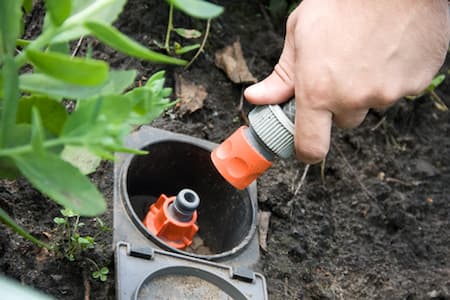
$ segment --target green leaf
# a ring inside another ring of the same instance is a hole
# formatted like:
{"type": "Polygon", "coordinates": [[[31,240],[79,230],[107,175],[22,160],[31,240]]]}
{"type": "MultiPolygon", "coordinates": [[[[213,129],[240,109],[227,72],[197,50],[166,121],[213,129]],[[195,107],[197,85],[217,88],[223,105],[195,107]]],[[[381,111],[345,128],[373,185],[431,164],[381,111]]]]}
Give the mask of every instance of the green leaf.
{"type": "Polygon", "coordinates": [[[107,267],[103,267],[100,269],[100,273],[105,275],[109,273],[109,269],[107,267]]]}
{"type": "Polygon", "coordinates": [[[49,51],[53,52],[57,52],[59,53],[68,55],[70,52],[70,47],[69,43],[65,42],[61,42],[63,43],[56,43],[49,45],[48,50],[49,51]]]}
{"type": "Polygon", "coordinates": [[[172,105],[168,100],[160,99],[154,94],[151,90],[143,88],[135,89],[129,93],[127,95],[134,104],[132,112],[132,117],[130,120],[131,124],[148,124],[162,113],[166,109],[172,105]]]}
{"type": "Polygon", "coordinates": [[[85,175],[90,174],[96,171],[97,167],[101,164],[101,158],[95,155],[90,151],[83,147],[70,146],[66,146],[60,156],[66,161],[70,163],[81,171],[81,173],[85,175]]]}
{"type": "MultiPolygon", "coordinates": [[[[3,76],[1,71],[0,74],[0,101],[3,97],[3,76]]],[[[0,109],[0,114],[1,112],[1,111],[0,109]]],[[[0,108],[1,109],[1,105],[0,108]]]]}
{"type": "Polygon", "coordinates": [[[24,10],[27,14],[31,12],[33,8],[33,0],[23,0],[23,5],[22,5],[24,9],[24,10]]]}
{"type": "Polygon", "coordinates": [[[74,112],[70,115],[65,124],[62,131],[61,136],[65,137],[69,137],[84,136],[90,133],[92,134],[95,123],[97,121],[100,109],[102,102],[101,103],[102,98],[93,98],[78,103],[76,108],[74,112]]]}
{"type": "Polygon", "coordinates": [[[32,116],[31,137],[31,142],[32,148],[35,153],[43,153],[45,150],[43,144],[45,137],[41,120],[39,113],[36,107],[32,107],[32,116]]]}
{"type": "Polygon", "coordinates": [[[32,41],[30,40],[21,39],[17,39],[16,42],[16,46],[21,47],[26,47],[30,44],[31,44],[32,41]]]}
{"type": "Polygon", "coordinates": [[[70,83],[89,86],[95,86],[104,83],[107,78],[109,66],[105,62],[97,60],[90,60],[74,57],[54,52],[44,52],[28,49],[26,52],[28,57],[35,67],[36,66],[42,72],[53,77],[70,83]]]}
{"type": "Polygon", "coordinates": [[[201,37],[202,33],[199,31],[194,29],[176,28],[173,30],[179,35],[184,38],[189,39],[197,38],[201,37]]]}
{"type": "Polygon", "coordinates": [[[53,220],[54,223],[58,225],[63,225],[67,223],[66,219],[59,217],[55,217],[53,220]]]}
{"type": "Polygon", "coordinates": [[[88,239],[83,237],[79,237],[77,240],[78,243],[84,245],[89,245],[93,243],[88,239]]]}
{"type": "Polygon", "coordinates": [[[178,65],[185,65],[186,61],[161,54],[150,50],[128,37],[110,25],[105,23],[93,21],[89,21],[85,23],[85,27],[98,39],[109,46],[128,55],[154,62],[175,64],[178,65]]]}
{"type": "Polygon", "coordinates": [[[109,76],[105,83],[101,85],[90,87],[72,84],[41,74],[25,74],[20,76],[20,87],[23,91],[42,94],[54,99],[66,98],[69,99],[85,99],[97,95],[104,95],[121,93],[133,83],[136,76],[136,70],[128,70],[126,71],[110,71],[109,76]]]}
{"type": "Polygon", "coordinates": [[[200,48],[200,44],[195,44],[181,47],[181,45],[177,44],[179,45],[175,47],[175,52],[177,55],[181,55],[197,49],[200,48]]]}
{"type": "Polygon", "coordinates": [[[5,144],[5,148],[11,148],[26,145],[30,143],[32,131],[31,126],[30,124],[15,124],[10,128],[8,129],[7,136],[7,143],[5,144]]]}
{"type": "Polygon", "coordinates": [[[62,132],[61,137],[73,139],[77,138],[83,143],[77,144],[85,147],[94,154],[106,159],[114,159],[113,152],[122,151],[130,152],[132,150],[123,147],[123,138],[130,132],[131,128],[130,123],[132,104],[128,96],[122,95],[111,95],[102,97],[89,99],[79,102],[75,111],[68,118],[62,132]]]}
{"type": "Polygon", "coordinates": [[[21,9],[22,1],[14,0],[1,0],[0,3],[0,58],[4,54],[14,55],[15,46],[15,40],[19,37],[20,31],[20,24],[22,17],[21,9]]]}
{"type": "Polygon", "coordinates": [[[444,74],[440,74],[436,76],[435,76],[430,84],[426,89],[425,92],[429,92],[434,91],[437,87],[443,83],[446,77],[446,75],[444,74]]]}
{"type": "Polygon", "coordinates": [[[57,136],[60,132],[65,122],[68,115],[67,111],[61,103],[55,100],[45,97],[32,95],[28,97],[23,97],[19,102],[19,106],[17,114],[17,123],[31,123],[31,112],[33,107],[37,109],[42,119],[42,123],[43,127],[53,134],[57,136]]]}
{"type": "Polygon", "coordinates": [[[111,95],[106,97],[88,99],[79,103],[76,109],[69,117],[62,131],[62,135],[67,136],[78,136],[89,135],[94,136],[97,141],[101,138],[107,138],[111,136],[111,133],[115,133],[115,129],[123,130],[123,126],[126,122],[131,109],[131,104],[125,96],[121,95],[111,95]],[[120,125],[117,127],[113,125],[120,125]]]}
{"type": "Polygon", "coordinates": [[[45,0],[45,4],[47,9],[47,11],[50,15],[52,22],[57,26],[61,25],[69,16],[71,12],[71,1],[69,0],[45,0]]]}
{"type": "Polygon", "coordinates": [[[223,11],[223,7],[210,3],[206,1],[198,0],[166,0],[176,8],[190,16],[201,19],[207,19],[214,18],[220,15],[223,11]]]}
{"type": "Polygon", "coordinates": [[[84,216],[94,216],[104,212],[106,207],[103,197],[93,184],[77,169],[54,154],[44,152],[40,154],[34,153],[13,156],[15,162],[21,172],[35,187],[61,205],[72,210],[78,214],[84,216]]]}
{"type": "Polygon", "coordinates": [[[78,215],[72,210],[68,208],[64,208],[66,209],[61,209],[60,211],[62,215],[69,218],[73,217],[77,217],[78,215]]]}
{"type": "Polygon", "coordinates": [[[67,42],[78,38],[89,33],[87,29],[82,25],[87,21],[99,21],[111,24],[116,20],[123,8],[127,0],[73,0],[73,5],[72,14],[64,23],[62,27],[61,33],[56,36],[52,39],[52,42],[67,42]]]}

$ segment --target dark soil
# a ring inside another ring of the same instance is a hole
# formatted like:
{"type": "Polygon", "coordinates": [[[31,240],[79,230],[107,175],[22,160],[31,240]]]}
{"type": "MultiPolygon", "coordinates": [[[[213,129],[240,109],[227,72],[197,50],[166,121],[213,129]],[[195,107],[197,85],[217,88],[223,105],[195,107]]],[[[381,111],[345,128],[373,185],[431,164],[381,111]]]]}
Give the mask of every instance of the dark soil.
{"type": "MultiPolygon", "coordinates": [[[[402,100],[385,112],[371,112],[359,128],[351,130],[333,129],[332,146],[322,170],[320,165],[311,166],[301,190],[295,192],[305,165],[294,161],[278,161],[258,182],[259,209],[271,212],[267,252],[262,251],[261,271],[266,277],[270,299],[450,299],[450,113],[439,111],[427,95],[414,101],[402,100]]],[[[176,111],[169,111],[151,124],[156,127],[202,138],[219,143],[244,122],[239,106],[244,86],[234,84],[214,64],[214,52],[239,39],[250,70],[259,80],[269,74],[281,51],[283,36],[283,22],[275,22],[261,1],[223,1],[226,9],[224,15],[212,22],[212,32],[204,53],[188,70],[147,63],[121,55],[100,44],[94,44],[95,55],[109,61],[113,68],[138,69],[140,78],[147,78],[158,69],[167,69],[167,85],[174,85],[177,74],[205,87],[209,94],[202,109],[180,117],[176,111]]],[[[82,299],[86,293],[93,299],[114,299],[114,269],[111,232],[100,235],[96,249],[87,252],[75,262],[47,253],[0,225],[0,271],[4,274],[61,299],[82,299]],[[102,283],[91,278],[92,267],[85,256],[109,268],[111,273],[107,281],[102,283]]],[[[24,180],[0,182],[0,205],[20,224],[36,236],[52,243],[60,241],[52,218],[59,216],[59,208],[37,192],[24,180]]],[[[154,47],[152,40],[163,41],[168,10],[164,1],[130,0],[116,25],[122,31],[150,47],[154,47]]],[[[108,212],[101,218],[112,225],[113,162],[105,162],[92,177],[110,204],[108,212]]],[[[174,22],[185,27],[203,28],[204,24],[177,13],[174,22]]],[[[450,106],[450,79],[435,92],[450,106]]],[[[94,220],[84,220],[84,233],[95,234],[99,231],[94,220]]],[[[37,23],[42,11],[37,9],[28,23],[28,31],[38,30],[37,23]]]]}

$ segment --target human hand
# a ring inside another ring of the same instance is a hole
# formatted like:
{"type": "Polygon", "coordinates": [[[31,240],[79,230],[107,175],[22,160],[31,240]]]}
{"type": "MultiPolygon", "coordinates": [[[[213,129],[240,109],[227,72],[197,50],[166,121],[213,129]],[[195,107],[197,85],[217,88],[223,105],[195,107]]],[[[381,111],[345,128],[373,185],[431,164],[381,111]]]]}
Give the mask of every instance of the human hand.
{"type": "Polygon", "coordinates": [[[284,103],[295,94],[296,102],[295,133],[296,158],[307,163],[316,163],[325,157],[329,149],[332,123],[344,128],[356,127],[362,122],[370,108],[385,108],[403,96],[419,94],[426,88],[444,61],[450,38],[450,24],[447,0],[372,0],[368,1],[352,0],[303,0],[287,20],[285,44],[279,61],[271,75],[262,81],[246,89],[245,98],[256,105],[284,103]]]}

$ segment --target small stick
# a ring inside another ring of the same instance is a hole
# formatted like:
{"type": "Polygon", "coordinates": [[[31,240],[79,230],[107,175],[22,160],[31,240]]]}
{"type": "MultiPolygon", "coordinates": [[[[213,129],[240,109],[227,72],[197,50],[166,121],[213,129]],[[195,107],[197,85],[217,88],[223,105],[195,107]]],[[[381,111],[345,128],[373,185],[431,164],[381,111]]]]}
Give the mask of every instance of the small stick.
{"type": "Polygon", "coordinates": [[[310,164],[306,164],[302,176],[298,185],[293,195],[293,196],[297,195],[297,194],[300,190],[304,182],[310,166],[310,164]]]}
{"type": "Polygon", "coordinates": [[[391,182],[396,183],[407,186],[417,186],[421,184],[423,182],[419,181],[414,181],[410,182],[404,181],[396,178],[390,177],[388,177],[384,179],[386,182],[391,182]]]}
{"type": "Polygon", "coordinates": [[[286,276],[284,279],[284,296],[287,297],[288,297],[289,281],[288,277],[286,276]]]}
{"type": "Polygon", "coordinates": [[[87,274],[83,272],[84,282],[85,293],[84,294],[84,300],[90,300],[90,293],[91,287],[88,276],[85,275],[87,274]]]}
{"type": "Polygon", "coordinates": [[[84,37],[82,36],[81,36],[78,41],[73,51],[71,56],[73,57],[76,56],[80,48],[84,37]]]}
{"type": "Polygon", "coordinates": [[[320,171],[322,184],[324,185],[325,183],[325,173],[326,161],[326,157],[322,160],[321,164],[321,168],[320,171]]]}
{"type": "Polygon", "coordinates": [[[385,122],[386,118],[386,116],[383,116],[383,117],[375,126],[370,129],[371,131],[375,131],[377,129],[385,122]]]}
{"type": "Polygon", "coordinates": [[[198,50],[194,56],[184,68],[186,69],[197,59],[201,52],[203,52],[208,36],[210,31],[211,19],[208,19],[205,31],[205,34],[200,46],[198,50]]]}

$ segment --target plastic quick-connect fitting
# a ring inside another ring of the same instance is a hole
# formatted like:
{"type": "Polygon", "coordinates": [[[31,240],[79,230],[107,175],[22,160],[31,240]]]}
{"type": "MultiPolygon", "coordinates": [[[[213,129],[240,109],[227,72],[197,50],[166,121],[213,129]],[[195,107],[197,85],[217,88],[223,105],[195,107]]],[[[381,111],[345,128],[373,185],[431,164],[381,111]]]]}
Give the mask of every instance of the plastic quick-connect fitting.
{"type": "Polygon", "coordinates": [[[176,196],[170,197],[162,194],[155,203],[151,205],[147,214],[144,219],[143,223],[150,232],[162,240],[168,245],[178,249],[183,249],[189,246],[192,242],[192,240],[199,228],[196,224],[197,216],[197,209],[200,203],[200,199],[196,192],[190,189],[183,189],[176,196]]]}
{"type": "Polygon", "coordinates": [[[231,184],[238,189],[244,189],[267,170],[272,165],[271,161],[277,156],[283,158],[289,158],[294,152],[294,131],[295,109],[295,100],[291,99],[282,106],[276,105],[269,105],[259,106],[253,109],[249,114],[249,127],[243,126],[238,129],[211,153],[211,158],[214,165],[220,174],[231,184]]]}

